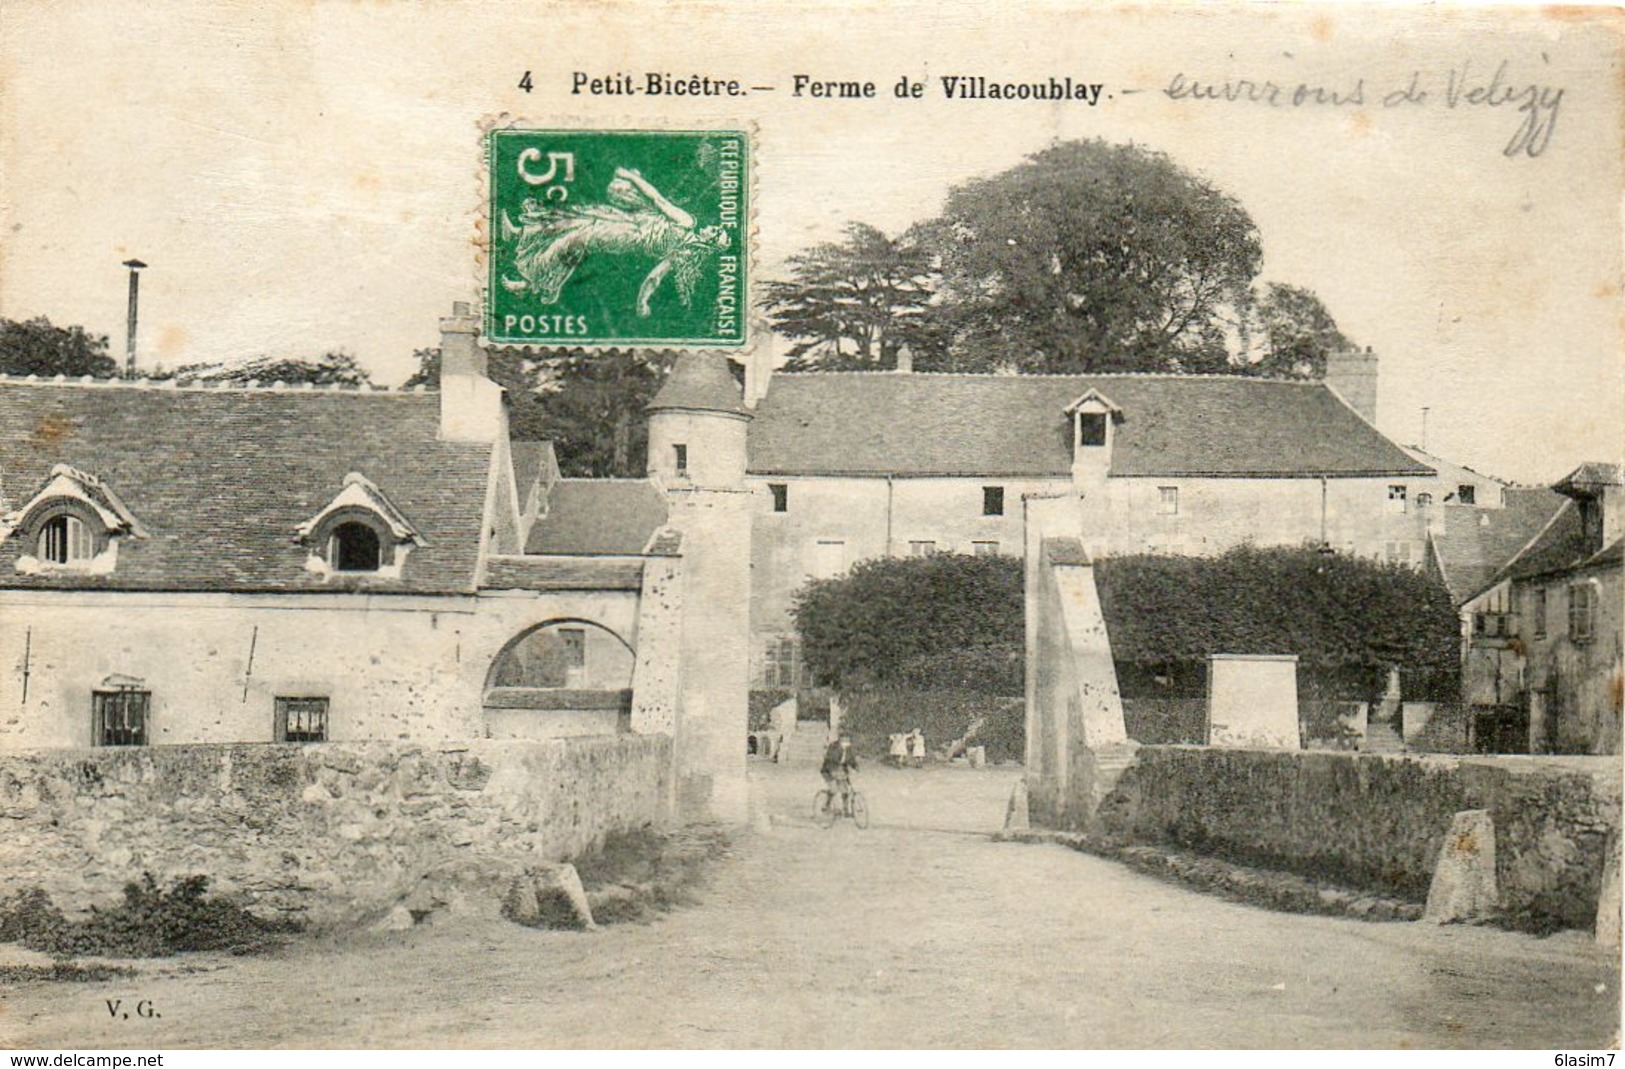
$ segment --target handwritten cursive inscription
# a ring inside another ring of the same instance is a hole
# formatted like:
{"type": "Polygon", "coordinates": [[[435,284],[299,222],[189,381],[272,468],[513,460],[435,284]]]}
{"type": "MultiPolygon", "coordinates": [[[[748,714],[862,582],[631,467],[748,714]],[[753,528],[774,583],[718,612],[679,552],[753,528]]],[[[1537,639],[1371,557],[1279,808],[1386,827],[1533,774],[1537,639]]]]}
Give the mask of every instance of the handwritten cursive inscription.
{"type": "Polygon", "coordinates": [[[1173,75],[1163,93],[1168,99],[1248,104],[1280,109],[1333,108],[1363,108],[1379,104],[1386,109],[1442,105],[1451,110],[1476,108],[1509,109],[1518,116],[1518,127],[1502,149],[1504,157],[1540,157],[1552,142],[1564,93],[1564,87],[1515,80],[1510,76],[1511,61],[1501,60],[1487,80],[1467,61],[1441,75],[1414,70],[1405,81],[1384,92],[1367,92],[1374,80],[1364,76],[1336,85],[1251,78],[1212,79],[1195,77],[1182,72],[1173,75]]]}

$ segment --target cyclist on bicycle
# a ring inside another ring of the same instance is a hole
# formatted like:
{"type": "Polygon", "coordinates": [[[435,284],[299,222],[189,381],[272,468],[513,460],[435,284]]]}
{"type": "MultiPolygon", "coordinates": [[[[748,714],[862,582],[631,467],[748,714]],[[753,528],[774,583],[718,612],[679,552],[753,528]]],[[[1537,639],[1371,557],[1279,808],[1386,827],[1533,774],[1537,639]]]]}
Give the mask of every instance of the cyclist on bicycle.
{"type": "Polygon", "coordinates": [[[858,760],[852,746],[851,733],[842,731],[836,741],[827,748],[820,769],[831,802],[838,795],[841,800],[843,813],[850,813],[850,796],[851,786],[850,773],[858,768],[858,760]]]}

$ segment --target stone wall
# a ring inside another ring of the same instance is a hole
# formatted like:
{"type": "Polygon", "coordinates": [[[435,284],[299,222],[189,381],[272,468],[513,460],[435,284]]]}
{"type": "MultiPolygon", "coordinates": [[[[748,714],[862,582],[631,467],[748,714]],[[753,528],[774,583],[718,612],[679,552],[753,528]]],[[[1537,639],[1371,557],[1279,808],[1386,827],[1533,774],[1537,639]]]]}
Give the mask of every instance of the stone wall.
{"type": "Polygon", "coordinates": [[[1488,809],[1494,822],[1501,912],[1518,922],[1538,926],[1590,927],[1595,916],[1608,833],[1620,826],[1621,788],[1617,758],[1471,758],[1215,749],[1183,746],[1143,746],[1100,810],[1100,830],[1138,840],[1176,843],[1201,852],[1423,900],[1453,815],[1461,810],[1488,809]]]}
{"type": "Polygon", "coordinates": [[[30,751],[0,755],[0,833],[7,845],[7,864],[0,872],[0,895],[38,886],[69,912],[116,901],[124,884],[149,871],[164,883],[182,875],[206,874],[214,891],[240,896],[258,914],[294,916],[320,927],[356,923],[387,910],[429,870],[475,857],[552,862],[585,851],[612,831],[666,821],[669,815],[671,740],[664,736],[623,736],[519,742],[482,741],[434,746],[397,743],[208,745],[30,751]]]}

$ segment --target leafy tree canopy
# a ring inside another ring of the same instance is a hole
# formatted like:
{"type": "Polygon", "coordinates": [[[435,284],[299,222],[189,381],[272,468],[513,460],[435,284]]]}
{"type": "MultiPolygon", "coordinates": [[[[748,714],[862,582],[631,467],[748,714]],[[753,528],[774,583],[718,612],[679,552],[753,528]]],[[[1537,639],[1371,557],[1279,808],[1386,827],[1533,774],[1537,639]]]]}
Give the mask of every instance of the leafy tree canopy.
{"type": "MultiPolygon", "coordinates": [[[[633,477],[645,474],[647,445],[646,405],[653,399],[672,360],[670,353],[643,350],[569,351],[500,348],[489,351],[488,376],[506,390],[513,436],[520,440],[547,440],[553,443],[563,475],[577,477],[633,477]]],[[[438,386],[440,371],[440,349],[418,349],[419,369],[405,385],[438,386]]]]}
{"type": "Polygon", "coordinates": [[[1460,627],[1448,590],[1435,578],[1406,566],[1323,552],[1313,546],[1260,548],[1243,545],[1217,557],[1125,556],[1102,559],[1095,567],[1103,611],[1118,664],[1165,665],[1199,662],[1216,653],[1293,654],[1318,679],[1379,679],[1391,664],[1433,678],[1455,675],[1460,627]]]}
{"type": "Polygon", "coordinates": [[[858,563],[844,578],[812,581],[798,593],[793,611],[803,648],[803,661],[817,683],[847,690],[873,685],[954,686],[1000,694],[1020,693],[1023,632],[1021,560],[1010,557],[943,554],[929,557],[877,558],[858,563]]]}
{"type": "Polygon", "coordinates": [[[913,233],[894,239],[867,223],[848,223],[843,242],[821,244],[788,260],[790,280],[766,282],[764,304],[775,330],[796,341],[789,351],[788,369],[853,370],[895,367],[898,347],[906,344],[917,350],[934,344],[927,306],[932,292],[932,254],[913,233]]]}
{"type": "Polygon", "coordinates": [[[370,384],[370,376],[353,355],[342,351],[331,351],[316,359],[260,357],[239,363],[202,362],[179,366],[174,369],[147,373],[150,378],[173,379],[236,385],[254,382],[265,384],[280,382],[291,385],[345,385],[356,386],[370,384]]]}
{"type": "Polygon", "coordinates": [[[896,346],[908,343],[921,370],[1075,373],[1110,371],[1197,371],[1308,377],[1322,370],[1326,353],[1349,344],[1319,299],[1303,287],[1256,283],[1263,252],[1253,220],[1235,199],[1157,151],[1095,139],[1060,143],[999,174],[953,188],[940,214],[895,239],[862,222],[849,224],[844,241],[817,246],[789,261],[788,278],[765,284],[770,322],[791,341],[790,370],[894,367],[896,346]]]}
{"type": "Polygon", "coordinates": [[[100,378],[116,377],[119,373],[119,363],[108,354],[108,339],[106,335],[90,335],[81,326],[57,327],[44,316],[22,321],[0,319],[0,373],[23,376],[27,375],[80,377],[89,375],[100,378]]]}
{"type": "MultiPolygon", "coordinates": [[[[1454,680],[1457,669],[1458,622],[1451,598],[1440,581],[1407,567],[1299,547],[1239,547],[1217,557],[1139,555],[1104,558],[1096,566],[1096,579],[1119,673],[1158,667],[1186,679],[1214,653],[1291,654],[1299,656],[1308,692],[1379,684],[1394,664],[1426,680],[1454,680]]],[[[857,564],[844,578],[811,582],[799,592],[793,611],[803,645],[803,660],[817,683],[849,690],[879,686],[952,687],[1002,694],[1021,693],[1021,653],[1024,643],[1022,561],[1014,558],[941,555],[927,558],[877,558],[857,564]]]]}
{"type": "Polygon", "coordinates": [[[1224,364],[1222,309],[1253,282],[1262,256],[1256,228],[1240,203],[1162,155],[1136,146],[1092,140],[1055,145],[1003,174],[962,184],[951,192],[935,229],[956,344],[994,365],[1039,372],[1139,370],[1163,360],[1224,364]]]}

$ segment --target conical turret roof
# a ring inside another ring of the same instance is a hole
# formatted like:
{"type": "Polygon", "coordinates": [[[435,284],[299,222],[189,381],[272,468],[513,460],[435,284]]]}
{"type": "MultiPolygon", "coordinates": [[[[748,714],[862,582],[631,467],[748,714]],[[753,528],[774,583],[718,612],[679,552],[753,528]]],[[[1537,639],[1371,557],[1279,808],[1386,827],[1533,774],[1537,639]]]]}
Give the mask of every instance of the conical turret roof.
{"type": "Polygon", "coordinates": [[[654,398],[647,407],[649,411],[678,409],[749,415],[749,409],[744,405],[740,386],[729,371],[727,358],[717,353],[685,352],[679,356],[675,365],[654,398]]]}

